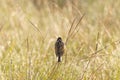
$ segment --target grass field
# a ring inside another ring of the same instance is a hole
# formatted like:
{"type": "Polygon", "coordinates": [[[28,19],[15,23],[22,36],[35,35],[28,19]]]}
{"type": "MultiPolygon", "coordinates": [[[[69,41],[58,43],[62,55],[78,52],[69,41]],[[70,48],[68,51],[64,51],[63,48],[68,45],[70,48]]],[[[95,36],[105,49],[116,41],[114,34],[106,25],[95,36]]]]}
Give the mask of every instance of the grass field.
{"type": "Polygon", "coordinates": [[[0,80],[120,80],[120,9],[119,11],[120,5],[120,0],[63,0],[1,0],[0,3],[0,80]],[[58,63],[57,60],[54,49],[56,40],[60,35],[65,43],[65,52],[62,58],[62,62],[58,63]]]}

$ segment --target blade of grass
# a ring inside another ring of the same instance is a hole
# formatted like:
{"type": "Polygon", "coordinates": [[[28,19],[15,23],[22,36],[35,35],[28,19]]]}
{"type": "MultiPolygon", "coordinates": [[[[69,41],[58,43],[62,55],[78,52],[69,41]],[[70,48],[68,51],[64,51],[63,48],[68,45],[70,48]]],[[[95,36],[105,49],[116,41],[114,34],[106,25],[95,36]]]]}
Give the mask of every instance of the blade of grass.
{"type": "Polygon", "coordinates": [[[99,33],[98,31],[96,42],[96,46],[95,51],[99,50],[98,49],[98,44],[99,40],[98,42],[99,38],[99,33]]]}
{"type": "MultiPolygon", "coordinates": [[[[84,12],[83,16],[80,18],[79,22],[76,24],[75,29],[73,25],[74,25],[76,18],[74,18],[73,22],[72,22],[71,26],[68,32],[68,34],[65,42],[65,45],[67,45],[67,43],[70,37],[74,34],[74,31],[76,30],[79,24],[83,18],[85,14],[84,12]],[[72,32],[72,29],[73,29],[73,32],[72,32]],[[74,29],[73,28],[74,28],[74,29]]],[[[67,62],[67,51],[65,55],[65,64],[67,62]]]]}
{"type": "MultiPolygon", "coordinates": [[[[42,40],[43,44],[44,43],[44,39],[46,38],[44,38],[42,33],[39,28],[35,25],[34,24],[27,16],[25,16],[29,23],[40,33],[42,40]]],[[[22,6],[20,6],[20,3],[18,1],[16,2],[24,14],[26,14],[26,12],[22,6]]]]}
{"type": "Polygon", "coordinates": [[[77,25],[79,25],[81,21],[85,15],[85,13],[84,13],[81,18],[80,18],[73,31],[70,36],[70,38],[73,34],[75,37],[75,35],[79,30],[79,28],[77,27],[80,27],[77,25]],[[78,28],[78,30],[76,32],[74,31],[78,28]]]}
{"type": "Polygon", "coordinates": [[[69,38],[70,33],[71,34],[72,29],[76,19],[75,17],[74,19],[68,32],[68,34],[65,42],[66,46],[69,38]]]}
{"type": "Polygon", "coordinates": [[[29,23],[31,23],[33,27],[34,28],[39,32],[42,38],[43,43],[44,42],[44,38],[41,31],[40,30],[35,24],[34,26],[34,23],[27,18],[29,23]]]}
{"type": "Polygon", "coordinates": [[[96,72],[102,67],[104,63],[103,63],[99,65],[95,71],[94,69],[94,73],[93,71],[88,79],[89,80],[95,80],[93,78],[96,72]]]}
{"type": "Polygon", "coordinates": [[[28,80],[32,80],[31,77],[31,55],[29,45],[29,39],[27,38],[26,42],[27,40],[27,49],[28,61],[28,66],[29,66],[27,71],[29,72],[26,74],[28,74],[27,79],[28,80]]]}

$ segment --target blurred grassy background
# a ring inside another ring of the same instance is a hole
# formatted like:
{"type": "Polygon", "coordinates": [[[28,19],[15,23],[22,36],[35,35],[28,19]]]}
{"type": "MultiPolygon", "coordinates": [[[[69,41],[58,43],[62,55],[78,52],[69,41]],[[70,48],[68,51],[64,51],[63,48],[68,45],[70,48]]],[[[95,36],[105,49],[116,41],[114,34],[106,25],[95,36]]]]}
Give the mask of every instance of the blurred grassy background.
{"type": "Polygon", "coordinates": [[[1,0],[0,5],[0,80],[119,80],[120,78],[120,44],[119,46],[120,40],[120,9],[119,11],[120,5],[120,0],[113,1],[115,0],[88,0],[90,1],[82,0],[1,0]],[[62,37],[65,43],[70,28],[75,17],[76,19],[74,27],[78,22],[81,17],[85,12],[85,15],[82,20],[75,31],[73,28],[74,34],[75,35],[70,37],[66,46],[66,51],[64,55],[61,63],[57,63],[57,60],[54,51],[54,45],[56,40],[58,36],[62,37]],[[99,53],[94,54],[92,53],[99,51],[99,53]]]}

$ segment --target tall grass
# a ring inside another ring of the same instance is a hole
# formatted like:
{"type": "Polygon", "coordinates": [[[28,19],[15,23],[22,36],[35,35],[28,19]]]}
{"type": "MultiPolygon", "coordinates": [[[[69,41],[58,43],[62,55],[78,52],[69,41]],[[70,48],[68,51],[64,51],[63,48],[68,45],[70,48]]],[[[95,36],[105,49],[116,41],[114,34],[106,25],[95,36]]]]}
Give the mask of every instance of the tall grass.
{"type": "Polygon", "coordinates": [[[80,0],[26,0],[1,0],[0,5],[0,80],[119,80],[120,78],[120,58],[119,60],[120,54],[120,35],[119,37],[120,31],[120,9],[119,11],[120,5],[120,1],[118,0],[115,1],[111,0],[107,0],[103,1],[99,0],[90,0],[88,1],[80,0]],[[54,48],[56,40],[58,36],[62,37],[65,44],[65,53],[62,58],[62,62],[57,64],[57,59],[55,55],[54,48]]]}

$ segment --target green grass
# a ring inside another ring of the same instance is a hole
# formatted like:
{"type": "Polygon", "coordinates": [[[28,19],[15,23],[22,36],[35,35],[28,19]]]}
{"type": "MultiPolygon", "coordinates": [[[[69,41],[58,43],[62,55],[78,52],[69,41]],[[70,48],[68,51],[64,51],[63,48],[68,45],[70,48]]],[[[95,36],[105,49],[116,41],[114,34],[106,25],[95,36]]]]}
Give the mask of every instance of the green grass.
{"type": "MultiPolygon", "coordinates": [[[[75,0],[70,2],[69,0],[45,0],[39,5],[29,0],[1,0],[0,5],[0,80],[119,80],[120,78],[120,39],[120,9],[119,11],[120,5],[120,0],[113,1],[115,0],[108,0],[104,1],[96,0],[91,0],[87,1],[81,0],[75,0]],[[65,54],[63,55],[62,62],[58,64],[55,54],[54,49],[54,45],[56,40],[60,35],[65,43],[67,38],[68,38],[67,44],[65,46],[65,54]],[[79,22],[80,18],[85,14],[81,21],[79,22]],[[75,23],[74,21],[75,18],[75,23]]],[[[40,0],[35,0],[38,1],[40,0]]]]}

